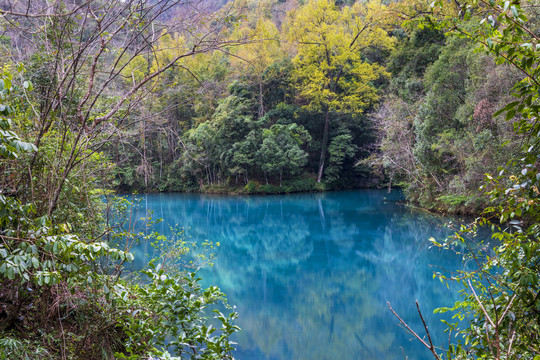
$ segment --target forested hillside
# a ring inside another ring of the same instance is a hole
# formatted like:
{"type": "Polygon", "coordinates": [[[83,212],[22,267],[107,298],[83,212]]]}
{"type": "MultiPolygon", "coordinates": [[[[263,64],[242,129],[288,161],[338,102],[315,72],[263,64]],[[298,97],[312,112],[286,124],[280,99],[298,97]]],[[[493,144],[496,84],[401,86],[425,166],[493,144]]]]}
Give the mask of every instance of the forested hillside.
{"type": "MultiPolygon", "coordinates": [[[[294,2],[260,1],[234,3],[239,9],[238,19],[222,30],[226,42],[234,44],[247,43],[242,46],[227,46],[219,51],[195,57],[165,71],[152,86],[146,99],[132,115],[134,119],[143,119],[120,133],[105,150],[115,164],[115,183],[123,190],[198,191],[235,191],[281,192],[357,186],[367,180],[367,167],[354,165],[366,156],[375,140],[375,130],[367,114],[374,109],[389,81],[386,64],[396,41],[390,34],[388,22],[384,17],[385,6],[376,1],[341,8],[330,1],[307,2],[303,5],[294,2]]],[[[124,69],[123,74],[128,82],[145,76],[156,63],[140,58],[124,69]]],[[[168,34],[160,40],[159,46],[166,50],[162,56],[171,56],[184,46],[185,39],[179,34],[168,34]]]]}
{"type": "Polygon", "coordinates": [[[519,71],[507,65],[497,65],[493,57],[479,52],[477,44],[466,38],[458,36],[446,36],[439,30],[424,28],[405,36],[397,50],[392,56],[389,68],[393,76],[387,94],[374,115],[383,136],[379,141],[381,153],[376,153],[373,160],[382,166],[391,180],[404,186],[410,199],[424,207],[452,210],[478,211],[483,204],[483,197],[477,191],[483,182],[485,174],[497,172],[497,168],[517,156],[521,145],[519,137],[515,135],[512,123],[493,113],[512,100],[511,89],[522,77],[519,71]]]}
{"type": "MultiPolygon", "coordinates": [[[[141,88],[146,94],[128,114],[116,120],[108,141],[101,149],[112,165],[112,185],[124,191],[290,192],[370,186],[401,185],[411,201],[424,207],[448,211],[478,212],[484,202],[477,192],[485,173],[491,173],[517,154],[521,143],[511,123],[492,113],[511,100],[510,90],[523,74],[505,64],[495,64],[493,57],[477,52],[478,44],[465,37],[402,22],[415,15],[404,12],[405,3],[384,5],[376,1],[340,5],[329,1],[305,2],[238,1],[219,33],[221,47],[180,59],[141,88]]],[[[175,29],[161,32],[155,43],[160,52],[154,57],[136,56],[120,70],[114,86],[129,90],[176,54],[189,51],[189,36],[175,29]]],[[[26,66],[44,67],[43,58],[34,56],[26,66]]]]}
{"type": "MultiPolygon", "coordinates": [[[[207,307],[222,303],[223,296],[216,287],[202,290],[192,269],[174,270],[175,258],[189,252],[181,238],[165,240],[154,233],[156,242],[167,242],[161,257],[141,273],[124,276],[124,264],[132,259],[129,249],[137,239],[150,237],[135,230],[129,203],[111,196],[112,192],[187,191],[242,193],[278,193],[327,190],[367,186],[401,186],[410,203],[432,210],[481,214],[477,224],[490,226],[502,247],[468,247],[479,269],[446,278],[464,283],[464,300],[455,307],[471,316],[471,327],[461,331],[464,347],[448,348],[449,357],[536,358],[540,355],[538,336],[539,301],[538,197],[539,82],[540,34],[537,6],[534,2],[472,0],[467,2],[290,0],[239,0],[230,2],[203,0],[84,0],[36,1],[0,3],[0,222],[0,357],[75,358],[138,358],[151,356],[170,357],[165,342],[180,356],[199,358],[232,358],[235,313],[216,316],[221,330],[215,333],[201,314],[207,307]]],[[[433,242],[436,246],[454,249],[477,230],[471,225],[449,242],[433,242]]]]}
{"type": "MultiPolygon", "coordinates": [[[[82,118],[98,117],[89,130],[107,123],[100,135],[99,154],[108,160],[109,183],[121,191],[287,192],[332,189],[392,184],[403,186],[410,200],[422,206],[441,210],[476,212],[484,202],[476,195],[485,173],[491,173],[516,154],[520,146],[511,123],[492,113],[511,100],[510,90],[523,75],[507,65],[495,64],[493,57],[477,52],[478,44],[465,37],[426,27],[420,29],[403,21],[415,15],[407,15],[404,2],[386,5],[376,1],[341,4],[325,1],[301,3],[270,1],[236,1],[233,7],[204,3],[199,4],[204,11],[214,11],[226,20],[219,29],[205,29],[218,39],[199,38],[194,44],[190,27],[198,24],[176,24],[174,18],[187,11],[188,5],[163,10],[160,20],[171,24],[152,30],[151,40],[156,49],[152,57],[109,43],[95,60],[96,71],[72,104],[75,112],[87,107],[104,112],[103,116],[81,113],[82,118]],[[116,66],[108,76],[98,73],[98,67],[116,66]],[[112,88],[127,97],[127,101],[110,92],[112,88]],[[107,87],[96,88],[104,80],[107,87]]],[[[51,71],[60,60],[53,57],[54,50],[35,43],[27,43],[17,29],[7,27],[5,44],[17,44],[17,53],[26,57],[10,54],[14,62],[24,61],[29,79],[36,89],[24,95],[51,112],[50,95],[56,91],[51,71]]],[[[45,121],[38,132],[37,145],[48,130],[45,121]]],[[[65,29],[58,29],[56,46],[61,46],[65,29]]],[[[87,69],[82,67],[69,80],[87,75],[87,69]]],[[[87,56],[82,49],[71,56],[87,56]]]]}

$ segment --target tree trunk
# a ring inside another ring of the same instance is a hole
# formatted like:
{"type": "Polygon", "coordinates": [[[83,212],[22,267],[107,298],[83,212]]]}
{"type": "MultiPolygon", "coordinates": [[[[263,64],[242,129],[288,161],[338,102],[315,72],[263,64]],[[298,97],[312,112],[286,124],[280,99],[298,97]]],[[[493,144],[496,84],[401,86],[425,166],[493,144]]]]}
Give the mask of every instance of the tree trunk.
{"type": "Polygon", "coordinates": [[[317,182],[319,183],[321,182],[324,169],[326,153],[327,152],[328,138],[329,116],[329,109],[327,109],[326,112],[325,117],[325,121],[323,133],[323,137],[321,147],[321,155],[319,164],[319,168],[317,182]]]}
{"type": "Polygon", "coordinates": [[[259,105],[260,103],[259,112],[259,117],[262,117],[264,114],[264,108],[263,95],[262,76],[259,76],[259,105]]]}
{"type": "Polygon", "coordinates": [[[73,144],[72,148],[60,180],[56,188],[53,193],[53,198],[49,200],[49,206],[48,213],[49,219],[52,215],[52,214],[56,209],[58,202],[60,193],[64,185],[67,178],[73,169],[76,157],[79,155],[78,150],[80,150],[79,146],[79,142],[82,136],[85,128],[81,126],[73,144]]]}

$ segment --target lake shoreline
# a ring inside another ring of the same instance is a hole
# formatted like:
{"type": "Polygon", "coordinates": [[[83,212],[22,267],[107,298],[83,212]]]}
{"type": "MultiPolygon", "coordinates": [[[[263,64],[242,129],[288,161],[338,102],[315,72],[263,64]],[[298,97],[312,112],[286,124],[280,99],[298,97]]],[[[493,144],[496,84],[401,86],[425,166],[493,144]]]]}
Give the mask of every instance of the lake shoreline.
{"type": "MultiPolygon", "coordinates": [[[[345,187],[325,188],[324,184],[319,183],[309,188],[295,188],[287,185],[279,186],[268,184],[261,184],[250,181],[247,185],[243,186],[217,185],[209,185],[196,189],[180,191],[180,190],[161,191],[157,190],[147,190],[139,194],[207,194],[237,196],[266,195],[286,195],[304,193],[319,193],[354,190],[382,190],[386,189],[390,191],[395,189],[403,191],[402,186],[389,186],[388,183],[371,181],[367,181],[357,186],[351,187],[345,187]],[[255,186],[248,188],[249,183],[254,183],[255,186]]],[[[428,207],[420,205],[418,202],[412,201],[406,198],[399,204],[417,211],[423,211],[434,214],[441,215],[452,215],[475,216],[481,215],[475,207],[464,205],[451,206],[441,201],[435,201],[428,207]]],[[[115,192],[119,194],[133,193],[133,190],[126,189],[124,190],[117,189],[115,192]]]]}
{"type": "MultiPolygon", "coordinates": [[[[116,192],[125,193],[130,193],[136,191],[140,193],[191,193],[214,194],[243,195],[263,195],[319,192],[349,190],[374,189],[381,189],[388,188],[388,182],[383,181],[383,179],[373,176],[365,178],[360,178],[353,182],[331,184],[323,182],[317,182],[314,176],[306,176],[292,180],[284,180],[281,185],[268,183],[263,179],[254,179],[242,184],[221,183],[213,184],[202,184],[199,186],[190,187],[182,189],[178,188],[152,188],[142,189],[125,187],[116,189],[116,192]]],[[[400,188],[398,185],[392,188],[400,188]]]]}

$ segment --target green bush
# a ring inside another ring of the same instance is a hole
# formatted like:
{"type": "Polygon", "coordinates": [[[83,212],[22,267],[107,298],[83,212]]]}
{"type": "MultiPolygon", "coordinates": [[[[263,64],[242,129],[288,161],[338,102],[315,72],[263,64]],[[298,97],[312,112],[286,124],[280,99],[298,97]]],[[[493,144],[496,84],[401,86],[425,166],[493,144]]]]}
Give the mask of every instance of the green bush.
{"type": "Polygon", "coordinates": [[[232,313],[226,316],[217,310],[213,310],[220,327],[215,329],[205,318],[205,310],[210,306],[215,305],[222,301],[224,296],[216,286],[202,290],[199,284],[200,279],[195,272],[188,273],[184,276],[170,276],[159,266],[152,262],[147,270],[142,271],[151,281],[143,286],[134,286],[126,283],[116,285],[114,297],[118,307],[125,309],[120,319],[124,332],[128,335],[125,351],[116,353],[115,357],[119,359],[139,359],[141,354],[149,354],[164,356],[167,352],[167,348],[172,349],[175,354],[182,358],[189,356],[204,359],[232,359],[231,351],[235,349],[230,339],[231,334],[241,329],[232,324],[238,313],[232,313]],[[132,299],[138,299],[135,304],[132,299]]]}
{"type": "Polygon", "coordinates": [[[266,184],[258,187],[256,190],[257,193],[268,194],[277,194],[287,192],[287,190],[285,186],[282,187],[270,184],[266,184]]]}
{"type": "MultiPolygon", "coordinates": [[[[0,359],[55,359],[62,358],[86,360],[120,358],[136,359],[149,358],[171,358],[166,349],[171,346],[178,356],[202,359],[230,359],[233,346],[229,336],[240,329],[232,323],[238,314],[224,315],[218,312],[214,319],[221,325],[216,330],[205,312],[210,306],[223,305],[223,294],[215,287],[201,289],[196,272],[164,270],[166,261],[174,262],[175,268],[187,250],[183,239],[170,239],[166,257],[160,257],[158,266],[153,262],[141,273],[128,273],[124,266],[134,258],[129,249],[137,239],[164,241],[164,236],[153,233],[148,237],[145,232],[135,233],[132,218],[132,205],[125,199],[114,199],[103,215],[105,208],[103,197],[107,193],[97,190],[97,174],[73,172],[58,189],[58,207],[53,216],[42,215],[47,208],[33,202],[22,201],[16,194],[0,194],[0,294],[2,301],[0,321],[0,359]]],[[[35,147],[20,140],[7,116],[13,113],[10,107],[0,103],[0,168],[13,170],[22,164],[13,161],[28,152],[35,151],[35,147]]],[[[85,165],[100,164],[106,167],[108,162],[98,153],[87,153],[83,150],[81,155],[88,161],[85,165]]],[[[0,85],[4,99],[15,86],[11,85],[11,74],[4,69],[0,85]]],[[[62,140],[58,136],[43,140],[40,150],[46,153],[62,140]]],[[[53,170],[45,163],[40,169],[47,174],[53,170]]],[[[45,190],[32,187],[32,194],[45,190]]]]}
{"type": "Polygon", "coordinates": [[[258,185],[256,182],[251,180],[252,181],[249,181],[247,185],[244,187],[244,191],[249,194],[251,194],[255,193],[258,185]]]}
{"type": "Polygon", "coordinates": [[[306,192],[317,191],[317,183],[315,179],[313,178],[301,178],[297,179],[285,181],[284,180],[283,186],[288,188],[289,192],[306,192]]]}

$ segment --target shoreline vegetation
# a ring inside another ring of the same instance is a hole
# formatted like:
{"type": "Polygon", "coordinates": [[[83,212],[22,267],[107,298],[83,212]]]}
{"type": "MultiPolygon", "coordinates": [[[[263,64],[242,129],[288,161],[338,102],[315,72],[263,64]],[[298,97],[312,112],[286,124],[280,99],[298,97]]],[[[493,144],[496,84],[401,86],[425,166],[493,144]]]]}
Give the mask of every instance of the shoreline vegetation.
{"type": "MultiPolygon", "coordinates": [[[[181,191],[151,191],[141,192],[141,194],[164,193],[191,193],[200,194],[241,195],[284,195],[298,193],[327,192],[337,191],[371,189],[390,190],[398,189],[404,192],[404,188],[398,185],[393,186],[389,186],[389,183],[381,182],[376,179],[368,180],[356,186],[333,188],[326,188],[324,184],[317,183],[312,177],[307,180],[285,181],[281,186],[269,184],[265,184],[258,181],[249,181],[247,185],[223,185],[219,184],[211,185],[207,185],[197,189],[181,191]]],[[[425,206],[405,200],[403,204],[413,209],[443,215],[459,215],[476,216],[481,215],[483,202],[467,205],[469,199],[465,198],[461,198],[456,202],[452,202],[445,199],[438,199],[429,206],[425,206]]],[[[121,194],[128,194],[129,192],[122,190],[115,191],[121,194]]]]}
{"type": "MultiPolygon", "coordinates": [[[[167,193],[171,192],[186,193],[230,194],[232,195],[237,194],[241,195],[256,194],[281,194],[305,192],[319,192],[358,189],[381,188],[388,187],[388,184],[381,183],[374,179],[368,179],[355,185],[350,184],[342,187],[325,185],[325,183],[317,183],[314,177],[307,178],[288,180],[283,181],[282,185],[268,184],[264,183],[264,180],[251,180],[246,184],[216,184],[204,185],[197,188],[183,190],[159,191],[161,190],[140,191],[140,193],[167,193]]],[[[116,189],[121,193],[128,193],[133,192],[128,189],[116,189]]]]}

